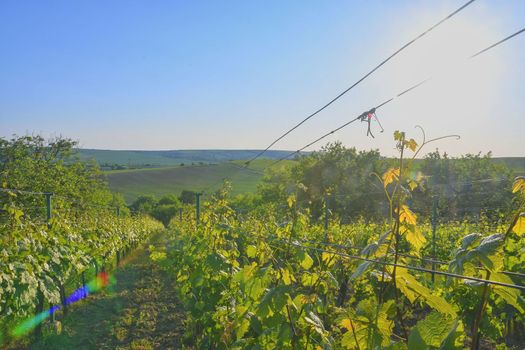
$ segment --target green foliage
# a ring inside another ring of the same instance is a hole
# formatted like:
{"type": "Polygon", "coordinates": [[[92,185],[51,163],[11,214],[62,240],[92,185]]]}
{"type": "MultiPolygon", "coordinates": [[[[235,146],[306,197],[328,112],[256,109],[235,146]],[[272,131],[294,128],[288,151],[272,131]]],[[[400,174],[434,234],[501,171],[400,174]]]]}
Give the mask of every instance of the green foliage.
{"type": "Polygon", "coordinates": [[[377,217],[381,214],[381,206],[377,205],[377,197],[369,196],[369,192],[378,192],[372,181],[371,174],[383,172],[390,161],[384,159],[377,151],[358,151],[354,148],[347,149],[338,143],[328,145],[318,152],[314,152],[307,157],[300,158],[296,165],[275,170],[268,173],[259,189],[263,201],[281,201],[291,193],[296,193],[298,203],[310,209],[314,217],[321,217],[325,195],[332,193],[339,195],[330,199],[330,207],[332,211],[340,215],[347,221],[358,216],[377,217]]]}
{"type": "Polygon", "coordinates": [[[158,202],[159,205],[172,205],[178,207],[181,205],[181,204],[178,197],[175,195],[171,194],[167,194],[160,198],[158,202]]]}
{"type": "Polygon", "coordinates": [[[176,216],[177,216],[182,206],[177,196],[168,194],[161,197],[158,201],[152,196],[141,196],[131,204],[130,209],[137,214],[147,214],[151,216],[164,224],[165,227],[168,227],[171,220],[176,216]]]}
{"type": "MultiPolygon", "coordinates": [[[[310,209],[313,218],[320,218],[324,213],[323,209],[326,201],[332,215],[336,215],[346,222],[362,217],[372,221],[384,217],[389,209],[380,188],[374,181],[374,175],[381,174],[384,191],[392,190],[391,184],[396,182],[400,176],[399,165],[394,163],[393,159],[384,158],[376,151],[359,152],[353,148],[347,149],[339,143],[329,144],[320,151],[301,158],[293,165],[285,167],[269,169],[258,189],[263,202],[282,203],[292,193],[296,194],[298,206],[310,209]]],[[[427,216],[431,215],[433,196],[438,196],[438,213],[443,217],[478,217],[482,211],[494,220],[502,213],[511,207],[513,197],[510,188],[512,172],[504,163],[495,162],[489,153],[485,155],[469,155],[453,158],[435,151],[427,155],[423,160],[406,159],[410,172],[400,175],[406,179],[402,186],[411,192],[409,202],[418,204],[423,215],[427,216]]],[[[404,139],[401,143],[401,137],[406,137],[399,131],[396,136],[398,145],[408,152],[419,152],[419,146],[414,139],[404,139]]],[[[518,179],[515,188],[521,188],[518,179]]]]}
{"type": "Polygon", "coordinates": [[[156,199],[152,196],[139,196],[130,206],[131,211],[136,214],[140,213],[144,214],[151,213],[157,204],[157,203],[156,199]]]}
{"type": "MultiPolygon", "coordinates": [[[[190,166],[187,162],[185,166],[138,169],[122,171],[108,171],[104,172],[112,190],[123,194],[129,204],[141,195],[152,195],[158,198],[166,194],[180,193],[185,190],[192,192],[198,192],[204,189],[211,191],[217,190],[220,186],[222,179],[230,179],[233,183],[233,195],[250,192],[255,192],[258,184],[261,180],[262,174],[258,172],[247,170],[232,162],[206,165],[190,166]]],[[[268,164],[268,160],[256,160],[254,166],[259,163],[268,164]]],[[[187,204],[194,200],[189,195],[187,204]]]]}
{"type": "Polygon", "coordinates": [[[80,162],[70,157],[73,141],[57,138],[46,142],[42,137],[24,136],[8,140],[0,139],[0,186],[5,190],[0,193],[2,214],[0,221],[0,331],[9,336],[9,326],[21,318],[34,314],[39,294],[50,304],[60,303],[60,287],[95,263],[102,266],[118,252],[142,241],[153,232],[162,228],[156,220],[142,216],[129,216],[121,196],[110,194],[97,166],[80,162]],[[52,219],[46,223],[44,195],[40,192],[52,192],[52,219]],[[123,209],[118,217],[116,207],[123,209]]]}
{"type": "MultiPolygon", "coordinates": [[[[57,195],[53,200],[56,205],[61,205],[85,210],[87,206],[100,205],[108,205],[113,197],[107,189],[107,185],[103,176],[98,167],[94,164],[80,162],[72,156],[72,150],[76,143],[70,140],[61,138],[46,140],[39,136],[14,137],[9,140],[0,138],[0,187],[9,188],[34,192],[49,192],[57,195]],[[68,203],[58,196],[68,197],[68,203]]],[[[20,207],[33,208],[43,205],[42,197],[37,195],[21,195],[14,192],[10,193],[0,193],[1,203],[10,203],[20,207]]]]}
{"type": "Polygon", "coordinates": [[[444,314],[441,314],[437,312],[432,312],[424,319],[418,322],[411,332],[408,341],[408,350],[416,350],[439,349],[447,350],[458,349],[462,349],[461,342],[459,341],[463,330],[461,324],[458,320],[444,314]]]}
{"type": "MultiPolygon", "coordinates": [[[[400,156],[399,163],[386,166],[380,180],[388,205],[386,217],[375,222],[357,219],[350,223],[331,219],[328,232],[319,222],[314,205],[301,205],[301,197],[317,201],[321,195],[338,187],[337,171],[322,176],[320,162],[336,171],[342,162],[353,162],[338,146],[324,154],[301,159],[297,166],[270,172],[259,190],[260,197],[228,199],[227,188],[217,193],[203,208],[201,222],[197,227],[190,215],[172,227],[172,243],[168,248],[152,251],[152,257],[177,278],[177,293],[187,312],[185,344],[198,348],[233,349],[458,349],[472,341],[463,326],[481,320],[476,329],[489,342],[502,344],[509,337],[519,338],[518,334],[502,326],[511,320],[522,325],[524,301],[519,291],[506,287],[490,287],[490,293],[482,293],[479,285],[436,275],[433,283],[428,273],[407,269],[405,265],[431,269],[430,263],[417,257],[429,255],[431,228],[429,221],[421,223],[409,203],[413,193],[423,187],[424,179],[412,171],[413,162],[408,153],[418,154],[422,146],[402,133],[396,135],[400,156]],[[386,266],[380,263],[344,257],[340,253],[387,262],[386,266]],[[332,156],[336,159],[333,169],[327,159],[332,156]],[[250,209],[246,212],[237,210],[241,205],[250,209]],[[475,313],[478,305],[483,305],[480,313],[475,313]],[[329,245],[318,243],[327,240],[329,245]]],[[[449,267],[453,272],[484,278],[488,270],[494,279],[510,284],[514,281],[501,271],[506,270],[520,271],[525,263],[519,235],[508,230],[508,234],[493,234],[506,229],[495,223],[481,221],[474,226],[464,220],[440,225],[435,259],[452,260],[449,267]],[[479,234],[471,234],[475,227],[479,234]]],[[[446,271],[447,266],[437,265],[436,270],[446,271]]]]}
{"type": "MultiPolygon", "coordinates": [[[[447,154],[436,151],[427,155],[421,165],[420,169],[424,174],[429,175],[426,181],[426,185],[439,199],[439,210],[442,216],[448,217],[453,215],[466,216],[479,213],[482,208],[493,208],[494,212],[503,211],[511,207],[512,195],[510,187],[512,179],[512,172],[505,164],[494,162],[490,153],[483,155],[479,154],[475,155],[469,154],[456,158],[450,158],[447,154]]],[[[415,193],[416,199],[422,202],[426,207],[430,208],[432,199],[420,193],[415,193]]]]}
{"type": "Polygon", "coordinates": [[[179,198],[182,203],[185,204],[191,204],[189,205],[195,204],[196,198],[196,192],[188,190],[182,190],[182,191],[179,198]]]}
{"type": "Polygon", "coordinates": [[[156,219],[163,223],[165,227],[168,227],[170,222],[179,212],[180,207],[177,205],[158,205],[150,212],[151,216],[156,219]]]}

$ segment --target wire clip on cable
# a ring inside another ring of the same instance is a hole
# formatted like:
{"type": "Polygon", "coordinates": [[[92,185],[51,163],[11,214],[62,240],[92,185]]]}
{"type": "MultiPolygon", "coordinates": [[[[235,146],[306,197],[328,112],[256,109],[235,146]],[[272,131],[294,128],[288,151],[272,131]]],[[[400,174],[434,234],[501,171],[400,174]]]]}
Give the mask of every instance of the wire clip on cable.
{"type": "Polygon", "coordinates": [[[359,117],[359,118],[362,122],[366,122],[368,123],[367,132],[367,136],[369,136],[369,135],[373,138],[375,138],[371,131],[371,122],[373,117],[377,122],[381,128],[380,132],[384,132],[384,130],[379,120],[376,115],[376,108],[372,108],[372,109],[366,112],[362,113],[359,117]]]}

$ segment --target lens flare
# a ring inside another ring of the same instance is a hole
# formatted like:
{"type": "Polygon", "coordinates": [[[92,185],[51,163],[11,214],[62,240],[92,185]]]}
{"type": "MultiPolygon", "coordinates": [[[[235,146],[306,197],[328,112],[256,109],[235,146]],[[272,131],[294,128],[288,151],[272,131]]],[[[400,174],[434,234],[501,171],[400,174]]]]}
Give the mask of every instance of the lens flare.
{"type": "Polygon", "coordinates": [[[23,322],[14,329],[10,334],[15,337],[19,337],[25,334],[34,328],[39,324],[52,315],[55,311],[59,309],[59,306],[53,306],[53,307],[23,322]]]}
{"type": "MultiPolygon", "coordinates": [[[[101,272],[92,280],[84,286],[76,290],[66,298],[65,302],[66,306],[72,304],[85,298],[91,293],[95,293],[111,285],[116,283],[116,279],[105,272],[101,272]]],[[[39,314],[24,321],[11,331],[11,335],[14,337],[19,337],[25,335],[50,316],[61,307],[57,305],[39,314]]],[[[2,339],[0,333],[0,341],[2,339]]]]}

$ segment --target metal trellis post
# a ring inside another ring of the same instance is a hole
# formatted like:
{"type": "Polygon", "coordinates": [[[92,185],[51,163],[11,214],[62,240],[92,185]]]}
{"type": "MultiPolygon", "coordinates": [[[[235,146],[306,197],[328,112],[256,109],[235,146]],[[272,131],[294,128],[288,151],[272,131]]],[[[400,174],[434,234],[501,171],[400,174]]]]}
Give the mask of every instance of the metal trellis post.
{"type": "Polygon", "coordinates": [[[203,194],[201,193],[196,193],[196,224],[198,225],[200,222],[200,196],[203,194]]]}
{"type": "Polygon", "coordinates": [[[329,241],[328,240],[328,236],[329,220],[329,216],[328,199],[328,195],[325,194],[324,197],[324,207],[325,205],[324,220],[325,238],[325,242],[329,241]]]}
{"type": "MultiPolygon", "coordinates": [[[[435,194],[432,198],[433,202],[432,203],[432,217],[431,221],[432,229],[432,256],[433,260],[437,258],[436,255],[436,236],[437,220],[437,216],[438,198],[435,194]]],[[[433,261],[432,264],[432,269],[434,272],[436,268],[436,264],[435,261],[433,261]]],[[[435,279],[435,275],[433,272],[432,274],[432,282],[433,284],[435,279]]]]}
{"type": "Polygon", "coordinates": [[[52,217],[52,198],[53,193],[47,192],[45,193],[44,193],[46,201],[46,218],[48,225],[49,227],[50,225],[50,221],[52,217]]]}

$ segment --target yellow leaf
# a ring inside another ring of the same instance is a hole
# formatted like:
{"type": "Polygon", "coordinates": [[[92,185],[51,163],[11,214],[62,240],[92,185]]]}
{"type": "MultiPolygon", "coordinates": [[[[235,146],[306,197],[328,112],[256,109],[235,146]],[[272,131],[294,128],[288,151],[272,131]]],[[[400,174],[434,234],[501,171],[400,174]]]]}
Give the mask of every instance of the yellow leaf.
{"type": "Polygon", "coordinates": [[[415,152],[417,148],[418,144],[417,143],[414,139],[411,139],[406,143],[408,148],[413,151],[415,152]]]}
{"type": "Polygon", "coordinates": [[[336,255],[332,253],[327,252],[323,252],[322,255],[322,261],[327,264],[327,267],[334,265],[336,255]]]}
{"type": "Polygon", "coordinates": [[[513,182],[512,192],[515,193],[521,191],[525,196],[525,176],[518,176],[517,178],[516,176],[514,183],[513,182]]]}
{"type": "Polygon", "coordinates": [[[294,195],[292,195],[287,198],[287,201],[289,208],[292,208],[295,203],[296,200],[294,195]]]}
{"type": "Polygon", "coordinates": [[[419,253],[419,252],[426,242],[426,238],[424,236],[418,228],[414,226],[411,226],[407,231],[405,236],[407,240],[414,249],[419,253]]]}
{"type": "Polygon", "coordinates": [[[300,253],[300,257],[301,261],[300,264],[303,269],[307,270],[311,268],[314,262],[313,260],[307,252],[301,251],[300,253]]]}
{"type": "Polygon", "coordinates": [[[516,223],[513,228],[513,232],[521,236],[521,235],[525,234],[525,213],[521,213],[516,223]]]}
{"type": "Polygon", "coordinates": [[[315,294],[310,294],[312,295],[301,295],[301,297],[300,299],[302,304],[312,303],[310,304],[312,304],[316,302],[317,298],[315,294]]]}
{"type": "Polygon", "coordinates": [[[386,172],[384,173],[382,178],[383,180],[384,188],[385,188],[396,179],[398,179],[400,173],[399,168],[391,168],[386,172]]]}
{"type": "Polygon", "coordinates": [[[402,205],[399,216],[400,220],[401,223],[405,223],[411,225],[416,225],[417,219],[416,215],[410,210],[408,206],[404,205],[402,205]]]}
{"type": "Polygon", "coordinates": [[[352,329],[351,323],[350,319],[346,318],[347,319],[343,319],[340,323],[340,326],[347,329],[349,331],[353,330],[352,329]]]}
{"type": "Polygon", "coordinates": [[[290,285],[291,283],[295,281],[295,279],[294,277],[287,268],[281,268],[282,279],[284,284],[286,285],[290,285]]]}
{"type": "Polygon", "coordinates": [[[408,185],[411,191],[412,191],[416,188],[417,188],[418,185],[416,181],[412,180],[409,180],[408,185]]]}

